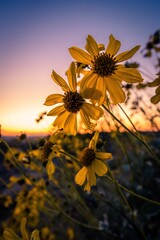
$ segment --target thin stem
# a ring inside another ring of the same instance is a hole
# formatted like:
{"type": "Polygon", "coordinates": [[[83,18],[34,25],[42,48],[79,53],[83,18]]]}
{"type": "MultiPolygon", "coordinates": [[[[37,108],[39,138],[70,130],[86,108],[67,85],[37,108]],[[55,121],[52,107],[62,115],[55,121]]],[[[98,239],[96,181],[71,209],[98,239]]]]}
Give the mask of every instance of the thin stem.
{"type": "Polygon", "coordinates": [[[116,185],[117,189],[121,196],[124,202],[127,206],[132,217],[132,219],[137,225],[137,227],[139,230],[140,235],[142,236],[144,240],[148,240],[147,239],[143,230],[140,226],[139,228],[139,223],[138,218],[137,220],[130,205],[128,201],[123,192],[122,192],[120,187],[118,183],[112,173],[108,165],[107,164],[108,168],[108,171],[114,184],[116,185]]]}
{"type": "Polygon", "coordinates": [[[128,128],[115,116],[114,115],[104,104],[102,105],[105,110],[118,122],[131,134],[142,143],[145,145],[148,150],[152,155],[154,159],[157,163],[159,166],[160,164],[160,160],[154,153],[145,141],[140,138],[138,137],[140,136],[138,136],[128,128]]]}
{"type": "MultiPolygon", "coordinates": [[[[132,195],[138,198],[153,204],[158,205],[160,206],[160,202],[155,201],[145,197],[134,192],[128,189],[122,185],[118,183],[117,183],[120,188],[121,188],[132,195]]],[[[112,179],[107,176],[108,180],[112,182],[114,185],[115,183],[112,179]]]]}
{"type": "Polygon", "coordinates": [[[67,156],[68,156],[78,162],[80,161],[77,159],[77,158],[70,154],[64,151],[59,150],[61,151],[59,152],[67,156]]]}
{"type": "Polygon", "coordinates": [[[136,132],[137,132],[138,135],[139,133],[135,126],[127,114],[121,106],[122,105],[118,104],[119,107],[127,118],[136,132]]]}
{"type": "Polygon", "coordinates": [[[128,201],[123,193],[120,188],[111,171],[108,165],[108,171],[110,175],[112,180],[116,186],[118,191],[121,196],[121,197],[123,200],[126,206],[128,207],[129,211],[132,216],[132,218],[134,218],[134,214],[132,209],[128,201]]]}

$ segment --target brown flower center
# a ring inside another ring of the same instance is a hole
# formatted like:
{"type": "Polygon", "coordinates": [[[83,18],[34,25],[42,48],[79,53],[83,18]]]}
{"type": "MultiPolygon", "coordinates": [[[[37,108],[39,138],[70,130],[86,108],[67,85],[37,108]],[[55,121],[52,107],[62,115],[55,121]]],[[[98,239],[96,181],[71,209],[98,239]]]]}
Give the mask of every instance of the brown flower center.
{"type": "Polygon", "coordinates": [[[93,161],[94,161],[95,157],[95,152],[93,148],[85,148],[81,153],[79,160],[83,163],[83,165],[87,167],[90,166],[93,161]]]}
{"type": "Polygon", "coordinates": [[[69,112],[73,113],[77,113],[81,108],[83,104],[84,100],[85,101],[79,93],[70,91],[66,93],[65,94],[65,95],[63,99],[65,109],[69,112]]]}
{"type": "Polygon", "coordinates": [[[112,75],[115,71],[117,68],[116,64],[117,62],[114,57],[109,54],[102,52],[104,53],[97,54],[99,55],[94,56],[94,60],[92,62],[92,71],[102,77],[106,77],[112,75]]]}

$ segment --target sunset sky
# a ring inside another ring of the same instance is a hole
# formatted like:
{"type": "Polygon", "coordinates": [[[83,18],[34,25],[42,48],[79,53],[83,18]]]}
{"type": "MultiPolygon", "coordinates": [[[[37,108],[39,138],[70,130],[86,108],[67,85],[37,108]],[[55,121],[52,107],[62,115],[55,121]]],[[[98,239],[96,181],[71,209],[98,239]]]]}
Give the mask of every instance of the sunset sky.
{"type": "MultiPolygon", "coordinates": [[[[37,124],[35,120],[41,112],[48,111],[52,108],[43,105],[46,97],[51,94],[61,92],[60,88],[56,87],[50,76],[53,68],[59,74],[65,77],[65,72],[73,59],[68,52],[68,48],[74,45],[84,49],[87,35],[90,34],[99,42],[107,44],[109,35],[112,34],[121,41],[122,45],[120,51],[128,50],[136,45],[141,45],[142,50],[150,35],[160,28],[160,16],[159,12],[160,6],[160,1],[138,0],[133,1],[121,0],[107,1],[109,0],[66,0],[68,1],[58,0],[0,0],[0,100],[0,122],[3,134],[20,134],[21,132],[34,133],[48,132],[48,127],[53,120],[53,117],[45,117],[44,121],[37,124]]],[[[149,60],[143,58],[140,50],[131,60],[141,62],[143,66],[150,69],[150,73],[154,75],[154,70],[153,65],[149,66],[149,60]]]]}

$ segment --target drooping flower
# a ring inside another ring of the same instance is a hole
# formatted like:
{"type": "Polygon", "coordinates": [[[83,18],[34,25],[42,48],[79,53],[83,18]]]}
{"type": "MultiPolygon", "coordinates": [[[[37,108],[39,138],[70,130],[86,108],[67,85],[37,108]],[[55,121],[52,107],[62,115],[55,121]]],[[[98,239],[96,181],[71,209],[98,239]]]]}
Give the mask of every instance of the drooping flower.
{"type": "Polygon", "coordinates": [[[78,130],[78,123],[77,118],[79,113],[80,116],[83,123],[87,129],[91,129],[93,125],[93,124],[90,119],[97,120],[103,115],[103,110],[98,106],[96,106],[87,102],[86,101],[83,96],[83,91],[78,92],[77,89],[77,83],[75,67],[75,63],[72,62],[67,72],[68,84],[66,82],[63,78],[54,71],[53,71],[51,76],[52,76],[53,81],[59,85],[62,89],[64,92],[64,94],[53,94],[48,96],[44,104],[45,105],[49,106],[57,104],[62,103],[62,105],[57,106],[50,111],[47,115],[50,116],[57,116],[57,117],[53,123],[53,125],[58,127],[59,129],[63,129],[64,132],[69,134],[76,135],[76,134],[78,130]]]}
{"type": "Polygon", "coordinates": [[[121,53],[117,55],[121,45],[120,41],[115,39],[113,35],[110,35],[109,39],[109,43],[107,47],[103,51],[98,47],[99,45],[91,35],[88,35],[87,42],[85,47],[86,51],[74,46],[68,49],[72,56],[77,62],[88,65],[91,69],[85,75],[81,81],[80,88],[83,89],[85,98],[91,98],[90,89],[94,89],[93,88],[102,93],[102,95],[99,95],[97,101],[99,105],[103,104],[106,99],[106,90],[109,94],[113,104],[121,103],[125,101],[125,94],[121,87],[121,82],[124,81],[128,83],[139,83],[143,81],[143,80],[138,70],[134,68],[127,68],[122,64],[118,64],[127,60],[133,56],[138,50],[140,46],[136,46],[130,50],[121,53]]]}
{"type": "Polygon", "coordinates": [[[100,152],[96,151],[96,145],[98,140],[99,134],[99,132],[97,131],[91,140],[88,147],[86,148],[82,151],[80,156],[79,159],[83,166],[78,172],[75,177],[75,182],[80,185],[82,185],[86,182],[84,189],[88,191],[90,191],[91,186],[96,185],[96,174],[99,176],[103,176],[109,170],[104,162],[104,160],[112,159],[112,154],[110,153],[104,152],[100,152]]]}

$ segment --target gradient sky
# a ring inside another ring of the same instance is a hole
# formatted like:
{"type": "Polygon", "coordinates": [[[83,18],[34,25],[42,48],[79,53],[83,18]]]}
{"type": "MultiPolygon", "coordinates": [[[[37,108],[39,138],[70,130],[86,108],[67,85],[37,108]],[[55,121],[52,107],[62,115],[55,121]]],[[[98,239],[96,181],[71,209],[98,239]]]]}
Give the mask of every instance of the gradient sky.
{"type": "MultiPolygon", "coordinates": [[[[160,16],[159,12],[160,6],[160,1],[138,0],[133,1],[121,0],[97,0],[64,0],[0,0],[0,99],[0,123],[2,126],[2,133],[7,134],[13,133],[18,134],[21,132],[40,132],[47,131],[49,123],[54,119],[47,117],[44,122],[37,124],[35,120],[41,112],[50,110],[50,108],[43,105],[46,97],[53,93],[61,92],[60,88],[56,87],[50,76],[53,68],[58,74],[63,76],[71,61],[73,60],[68,51],[68,48],[74,45],[83,48],[85,44],[87,35],[91,33],[98,42],[108,44],[108,38],[111,33],[122,42],[121,51],[128,50],[136,45],[142,45],[141,50],[145,45],[150,35],[160,28],[160,16]]],[[[137,53],[133,60],[143,61],[141,54],[137,53]]]]}

